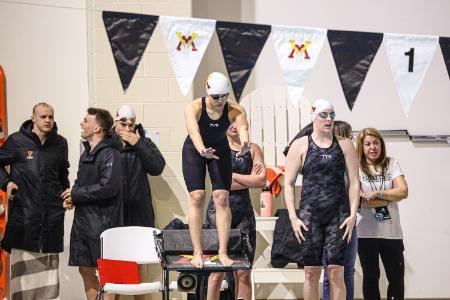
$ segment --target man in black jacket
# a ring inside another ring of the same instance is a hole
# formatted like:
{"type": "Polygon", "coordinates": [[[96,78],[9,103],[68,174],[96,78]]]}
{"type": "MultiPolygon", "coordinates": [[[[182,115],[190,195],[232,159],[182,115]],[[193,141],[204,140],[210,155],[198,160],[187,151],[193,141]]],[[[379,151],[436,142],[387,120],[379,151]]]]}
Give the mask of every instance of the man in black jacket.
{"type": "Polygon", "coordinates": [[[59,297],[59,282],[58,275],[59,253],[63,251],[64,221],[65,211],[63,207],[62,192],[69,187],[68,170],[69,166],[68,157],[68,148],[66,139],[57,134],[57,127],[54,121],[54,109],[46,103],[39,103],[34,106],[31,119],[24,122],[19,131],[9,136],[6,142],[0,150],[0,187],[6,192],[10,204],[9,209],[9,217],[4,237],[1,243],[1,247],[11,252],[11,298],[42,299],[53,299],[59,297]],[[8,174],[4,167],[9,165],[11,170],[8,174]],[[33,277],[32,281],[26,277],[33,277]]]}
{"type": "Polygon", "coordinates": [[[155,217],[152,202],[151,191],[148,179],[147,174],[154,176],[160,175],[164,169],[165,161],[160,151],[150,138],[146,137],[144,130],[141,124],[136,124],[136,116],[132,108],[128,106],[122,106],[117,112],[115,119],[115,125],[112,134],[120,139],[121,155],[123,168],[122,173],[123,190],[124,226],[138,226],[155,227],[155,217]]]}
{"type": "MultiPolygon", "coordinates": [[[[97,259],[101,257],[100,240],[100,234],[107,229],[123,225],[122,214],[122,190],[121,186],[122,168],[120,153],[109,132],[113,124],[113,119],[109,112],[103,109],[95,108],[89,108],[86,115],[81,123],[81,137],[87,140],[83,143],[85,150],[81,156],[76,180],[72,189],[68,189],[63,193],[64,205],[67,208],[75,207],[74,219],[71,232],[69,266],[78,266],[83,280],[86,294],[88,300],[95,299],[100,288],[100,284],[96,275],[97,259]]],[[[113,299],[113,295],[106,294],[105,299],[113,299]]]]}

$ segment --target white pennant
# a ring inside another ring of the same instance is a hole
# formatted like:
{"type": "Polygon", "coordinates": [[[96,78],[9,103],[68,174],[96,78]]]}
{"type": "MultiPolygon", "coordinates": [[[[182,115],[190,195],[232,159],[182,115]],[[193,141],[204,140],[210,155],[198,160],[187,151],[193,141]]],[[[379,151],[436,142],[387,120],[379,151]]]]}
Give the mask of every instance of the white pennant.
{"type": "Polygon", "coordinates": [[[215,30],[215,20],[190,18],[184,18],[165,16],[160,16],[159,21],[159,25],[161,28],[168,52],[169,57],[178,83],[183,94],[186,96],[191,85],[208,45],[215,30]]]}
{"type": "Polygon", "coordinates": [[[304,88],[304,87],[317,60],[325,40],[327,31],[326,29],[288,26],[283,26],[273,25],[271,34],[275,47],[282,71],[283,76],[288,86],[288,91],[289,97],[293,104],[297,107],[304,88]]]}
{"type": "Polygon", "coordinates": [[[408,116],[409,110],[412,103],[422,82],[426,72],[434,55],[438,42],[439,37],[435,36],[412,35],[390,34],[385,33],[383,38],[390,66],[405,115],[408,116]]]}

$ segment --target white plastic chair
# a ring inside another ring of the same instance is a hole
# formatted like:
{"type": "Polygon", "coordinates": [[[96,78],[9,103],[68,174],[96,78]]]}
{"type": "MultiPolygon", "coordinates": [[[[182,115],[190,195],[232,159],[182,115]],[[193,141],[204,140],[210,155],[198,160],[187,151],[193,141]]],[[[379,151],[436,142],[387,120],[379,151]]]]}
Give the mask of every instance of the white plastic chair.
{"type": "MultiPolygon", "coordinates": [[[[138,264],[156,264],[160,267],[160,260],[156,251],[154,239],[154,232],[159,233],[160,230],[148,227],[132,226],[126,227],[118,227],[105,230],[101,235],[101,258],[115,260],[132,261],[138,264]]],[[[128,284],[106,283],[100,292],[100,298],[106,292],[115,294],[126,295],[139,295],[162,292],[163,290],[163,284],[160,280],[156,282],[146,282],[138,284],[128,284]]],[[[169,291],[177,290],[177,281],[172,281],[169,285],[169,291]]],[[[221,291],[228,288],[227,282],[224,279],[221,286],[221,291]]]]}
{"type": "MultiPolygon", "coordinates": [[[[154,231],[159,232],[158,229],[148,227],[130,226],[128,227],[119,227],[106,230],[101,234],[101,258],[106,259],[132,261],[138,264],[156,264],[160,265],[160,261],[155,247],[154,238],[154,231]]],[[[157,282],[145,282],[138,284],[126,284],[106,283],[102,288],[100,296],[105,292],[124,295],[138,295],[154,293],[159,293],[164,285],[158,280],[157,282]]]]}

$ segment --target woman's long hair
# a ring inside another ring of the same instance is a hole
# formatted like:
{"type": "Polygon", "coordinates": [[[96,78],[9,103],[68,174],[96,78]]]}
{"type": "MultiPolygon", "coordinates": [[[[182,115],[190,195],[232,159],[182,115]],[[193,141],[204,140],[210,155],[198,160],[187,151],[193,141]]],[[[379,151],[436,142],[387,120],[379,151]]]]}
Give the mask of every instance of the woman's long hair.
{"type": "Polygon", "coordinates": [[[344,121],[339,120],[335,120],[334,122],[333,131],[335,135],[351,139],[352,135],[352,128],[350,124],[344,121]]]}
{"type": "Polygon", "coordinates": [[[386,149],[385,142],[382,136],[378,130],[374,128],[365,128],[360,131],[357,137],[356,142],[356,149],[359,159],[360,167],[364,174],[371,177],[375,175],[370,169],[365,156],[364,151],[364,138],[367,136],[371,136],[379,139],[381,146],[381,152],[379,158],[375,161],[374,166],[375,170],[380,170],[383,176],[384,176],[389,164],[389,157],[386,156],[386,149]]]}

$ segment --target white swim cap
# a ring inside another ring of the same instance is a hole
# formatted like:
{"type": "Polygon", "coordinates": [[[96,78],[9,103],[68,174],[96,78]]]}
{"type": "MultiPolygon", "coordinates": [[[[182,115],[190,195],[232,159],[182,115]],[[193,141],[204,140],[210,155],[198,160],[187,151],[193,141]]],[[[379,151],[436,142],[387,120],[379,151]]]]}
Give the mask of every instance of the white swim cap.
{"type": "Polygon", "coordinates": [[[229,93],[229,83],[228,79],[224,74],[217,72],[212,72],[208,77],[206,83],[206,91],[208,95],[220,95],[229,93]]]}
{"type": "Polygon", "coordinates": [[[322,99],[317,99],[312,105],[311,110],[312,108],[311,114],[311,118],[313,122],[317,115],[317,114],[325,110],[333,110],[334,112],[334,108],[333,106],[329,101],[322,99]]]}
{"type": "Polygon", "coordinates": [[[134,123],[136,120],[136,116],[134,110],[129,106],[124,105],[126,106],[121,106],[119,110],[117,112],[115,117],[115,121],[128,122],[126,121],[134,123]]]}

